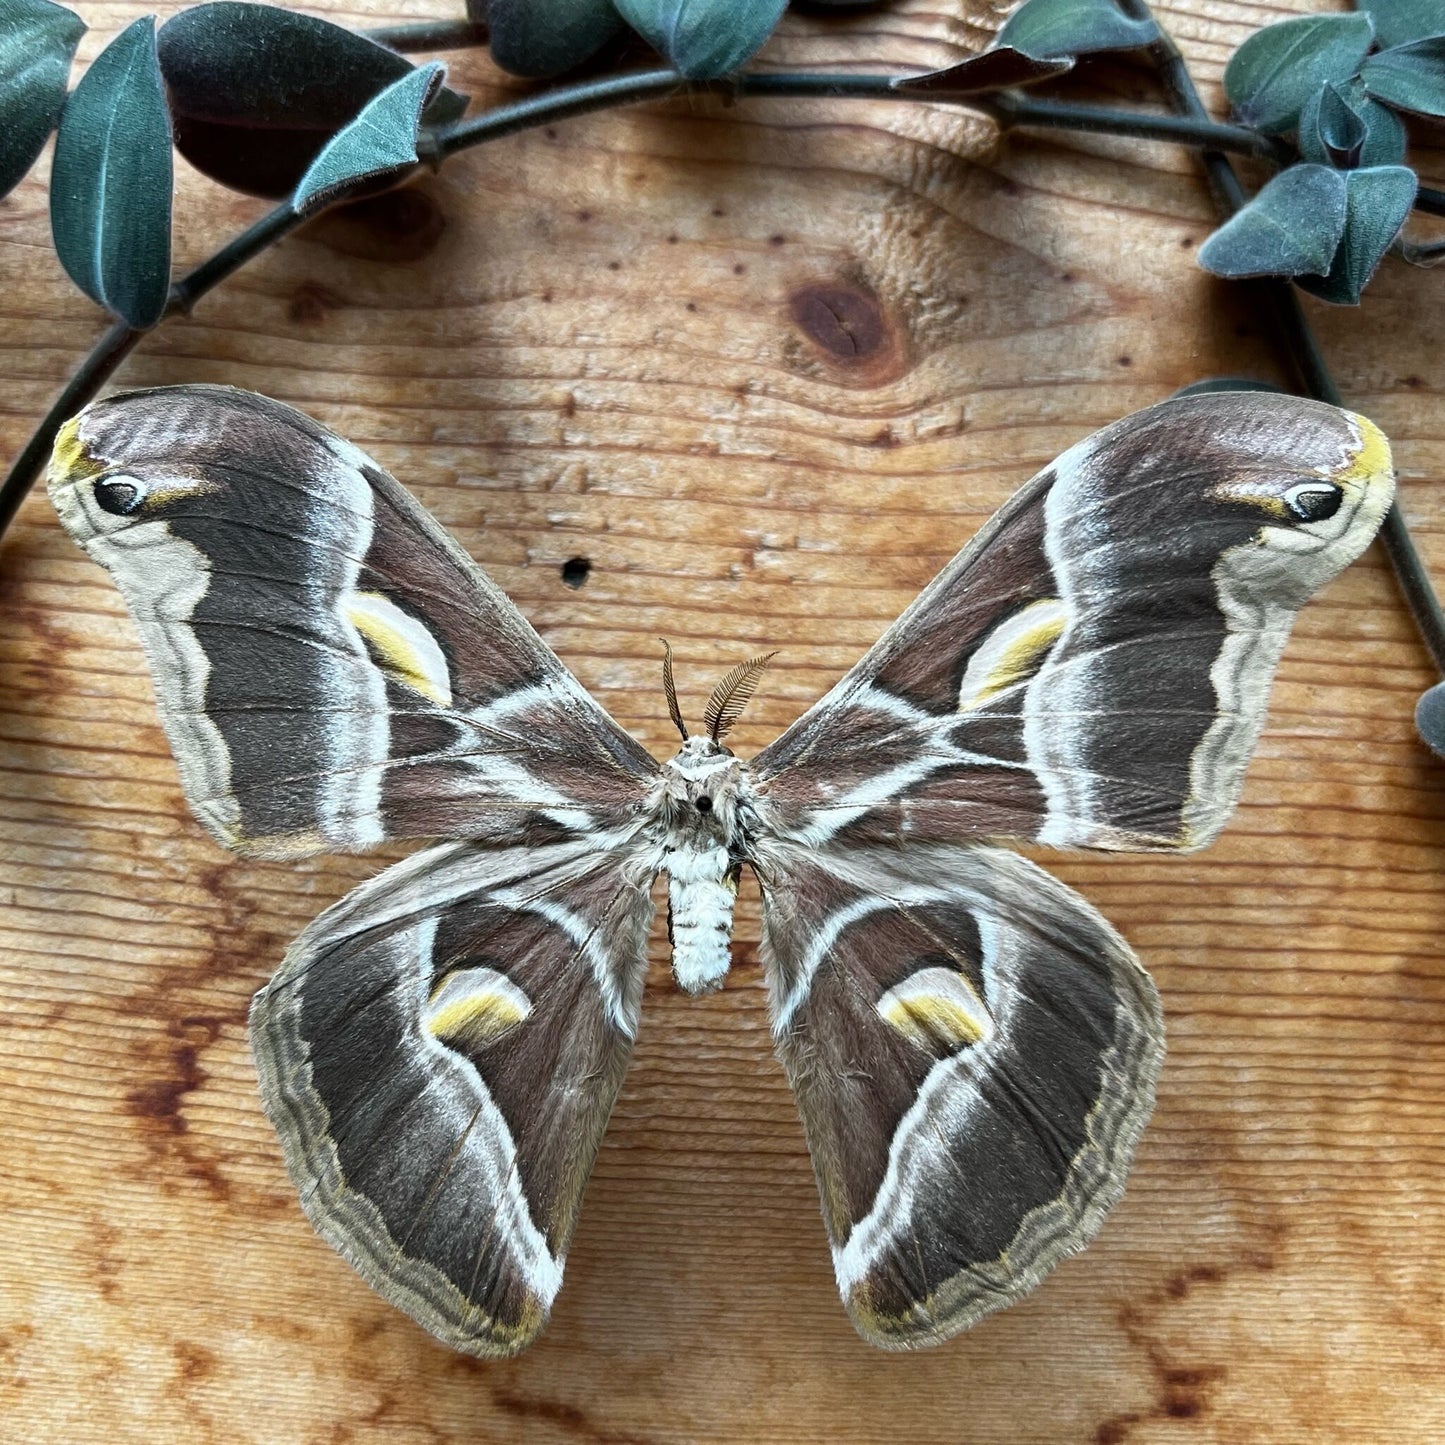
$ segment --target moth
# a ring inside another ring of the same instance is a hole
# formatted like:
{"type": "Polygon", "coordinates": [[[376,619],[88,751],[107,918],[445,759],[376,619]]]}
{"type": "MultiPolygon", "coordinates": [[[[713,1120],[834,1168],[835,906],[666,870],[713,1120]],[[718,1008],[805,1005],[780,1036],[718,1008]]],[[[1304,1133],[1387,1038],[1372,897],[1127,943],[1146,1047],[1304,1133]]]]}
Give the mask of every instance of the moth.
{"type": "Polygon", "coordinates": [[[58,436],[48,485],[65,528],[115,579],[138,626],[189,805],[219,843],[247,856],[287,860],[412,837],[443,840],[356,888],[303,932],[253,1004],[249,1028],[264,1102],[311,1223],[379,1292],[452,1347],[486,1357],[520,1351],[547,1323],[588,1176],[639,1026],[653,879],[665,871],[675,981],[696,995],[722,984],[741,867],[756,873],[763,902],[761,949],[777,1051],[798,1098],[843,1302],[864,1338],[889,1350],[934,1344],[1018,1299],[1093,1235],[1118,1197],[1153,1101],[1164,1038],[1157,990],[1124,941],[1085,900],[1000,842],[1125,851],[1198,849],[1216,836],[1236,802],[1294,613],[1373,537],[1393,496],[1389,444],[1366,419],[1311,401],[1248,392],[1172,400],[1120,420],[1075,446],[1021,489],[824,698],[749,762],[724,744],[765,660],[744,662],[715,692],[700,733],[688,734],[666,659],[664,692],[682,747],[662,766],[608,717],[498,589],[394,479],[346,441],[280,402],[229,388],[186,386],[128,393],[90,406],[58,436]]]}

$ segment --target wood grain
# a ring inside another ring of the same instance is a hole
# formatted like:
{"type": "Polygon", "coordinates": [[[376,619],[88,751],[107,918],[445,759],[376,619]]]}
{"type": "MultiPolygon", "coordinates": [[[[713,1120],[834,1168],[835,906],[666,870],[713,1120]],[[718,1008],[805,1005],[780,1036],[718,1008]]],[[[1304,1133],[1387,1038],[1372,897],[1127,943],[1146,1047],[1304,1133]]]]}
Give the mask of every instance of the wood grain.
{"type": "MultiPolygon", "coordinates": [[[[855,1338],[836,1299],[807,1155],[766,1031],[754,897],[745,898],[729,988],[698,1003],[673,993],[657,943],[639,1049],[597,1169],[551,1332],[524,1358],[487,1366],[449,1353],[374,1296],[306,1226],[257,1103],[243,1027],[247,1000],[313,913],[377,867],[375,858],[272,867],[223,857],[185,814],[135,637],[113,589],[33,498],[0,558],[0,1438],[22,1441],[668,1441],[1427,1442],[1445,1437],[1442,1313],[1445,1267],[1445,831],[1440,768],[1411,736],[1413,699],[1432,678],[1379,555],[1373,552],[1306,610],[1287,653],[1240,813],[1215,848],[1196,858],[1049,860],[1119,926],[1161,981],[1172,1041],[1159,1103],[1127,1198],[1095,1244],[1025,1303],[936,1352],[887,1357],[855,1338]]],[[[119,383],[234,382],[300,405],[377,455],[456,532],[593,690],[662,757],[670,751],[656,638],[671,638],[690,715],[723,670],[747,654],[781,652],[736,738],[750,754],[828,687],[1019,482],[1085,432],[1209,373],[1279,375],[1248,295],[1206,278],[1192,262],[1211,215],[1194,160],[1161,146],[1049,136],[998,140],[986,124],[944,107],[687,101],[572,122],[472,153],[411,190],[311,225],[144,344],[119,383]]],[[[1358,312],[1307,304],[1347,396],[1395,439],[1404,506],[1438,575],[1445,576],[1445,288],[1390,261],[1358,312]]],[[[43,167],[0,210],[0,454],[8,461],[100,326],[49,252],[43,167]]],[[[783,63],[933,65],[983,45],[996,19],[979,0],[906,0],[848,23],[790,19],[768,55],[783,63]]],[[[1324,1],[1179,0],[1161,7],[1216,107],[1222,62],[1253,27],[1324,1]]],[[[198,260],[259,211],[180,167],[179,259],[198,260]]],[[[472,53],[454,57],[453,82],[491,104],[514,85],[472,53]]],[[[140,6],[87,4],[87,60],[140,6]]],[[[354,25],[420,14],[339,2],[318,8],[354,25]]],[[[1098,84],[1142,96],[1144,74],[1120,68],[1098,84]]],[[[1445,170],[1422,134],[1426,173],[1445,170]]]]}

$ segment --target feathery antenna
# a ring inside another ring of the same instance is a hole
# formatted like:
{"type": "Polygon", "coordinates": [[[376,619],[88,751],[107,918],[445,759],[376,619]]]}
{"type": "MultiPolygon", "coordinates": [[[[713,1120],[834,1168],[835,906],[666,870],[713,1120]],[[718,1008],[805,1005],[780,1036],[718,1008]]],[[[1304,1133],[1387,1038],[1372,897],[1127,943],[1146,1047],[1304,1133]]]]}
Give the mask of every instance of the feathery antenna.
{"type": "Polygon", "coordinates": [[[689,736],[677,699],[672,664],[672,649],[666,640],[662,639],[664,648],[663,671],[663,686],[670,717],[685,742],[689,736]]]}
{"type": "Polygon", "coordinates": [[[704,720],[708,735],[718,742],[737,720],[754,693],[764,670],[776,653],[772,652],[749,659],[733,668],[715,689],[706,708],[704,720]]]}

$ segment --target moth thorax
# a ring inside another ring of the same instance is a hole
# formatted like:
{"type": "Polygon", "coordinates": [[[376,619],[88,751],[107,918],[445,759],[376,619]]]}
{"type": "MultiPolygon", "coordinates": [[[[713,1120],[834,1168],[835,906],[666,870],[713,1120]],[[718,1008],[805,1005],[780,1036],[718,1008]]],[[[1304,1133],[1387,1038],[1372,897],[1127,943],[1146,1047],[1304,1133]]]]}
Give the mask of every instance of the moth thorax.
{"type": "Polygon", "coordinates": [[[723,846],[710,848],[679,848],[669,856],[669,930],[674,978],[680,988],[696,996],[719,988],[730,965],[729,945],[739,869],[723,846]]]}

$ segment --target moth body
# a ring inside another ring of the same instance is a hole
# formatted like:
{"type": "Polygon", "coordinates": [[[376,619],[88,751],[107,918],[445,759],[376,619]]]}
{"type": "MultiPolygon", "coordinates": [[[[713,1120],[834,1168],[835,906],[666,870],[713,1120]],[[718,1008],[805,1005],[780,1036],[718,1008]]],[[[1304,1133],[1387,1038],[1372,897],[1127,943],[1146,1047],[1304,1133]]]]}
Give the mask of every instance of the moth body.
{"type": "Polygon", "coordinates": [[[729,943],[740,868],[747,851],[748,824],[756,814],[744,763],[711,736],[689,738],[663,771],[648,805],[657,840],[656,866],[669,874],[669,934],[673,955],[673,975],[679,987],[696,996],[719,988],[730,964],[729,943]]]}

